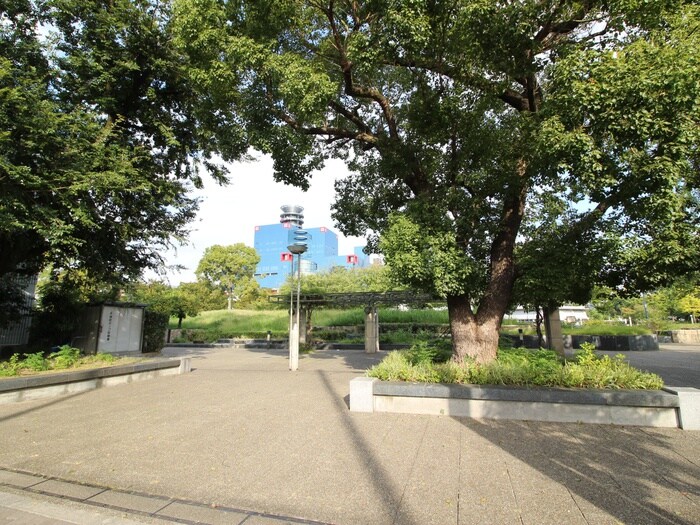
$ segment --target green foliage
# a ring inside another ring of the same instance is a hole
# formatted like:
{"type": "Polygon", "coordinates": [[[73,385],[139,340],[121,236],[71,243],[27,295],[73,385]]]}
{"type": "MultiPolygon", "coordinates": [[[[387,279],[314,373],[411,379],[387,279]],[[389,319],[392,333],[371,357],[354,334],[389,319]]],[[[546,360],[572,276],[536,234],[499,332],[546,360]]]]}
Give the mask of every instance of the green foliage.
{"type": "MultiPolygon", "coordinates": [[[[202,186],[197,167],[203,164],[220,180],[220,173],[209,158],[218,141],[210,134],[200,136],[199,118],[212,121],[212,112],[195,108],[197,96],[187,84],[186,61],[172,46],[169,2],[155,3],[148,0],[56,0],[49,2],[10,2],[3,6],[3,21],[0,27],[0,277],[19,268],[34,274],[51,262],[56,270],[86,270],[93,280],[121,284],[145,269],[161,266],[160,250],[184,238],[187,225],[194,217],[198,202],[187,194],[193,186],[202,186]]],[[[235,158],[234,134],[228,135],[226,161],[235,158]]]]}
{"type": "Polygon", "coordinates": [[[563,361],[555,352],[548,350],[500,349],[496,361],[480,365],[468,359],[462,365],[452,361],[436,362],[437,352],[422,344],[405,351],[392,351],[382,362],[369,370],[366,375],[385,381],[399,381],[470,384],[586,388],[611,389],[660,389],[664,383],[658,375],[640,371],[627,364],[621,354],[611,359],[607,354],[599,358],[595,353],[593,345],[585,344],[572,361],[563,361]]]}
{"type": "MultiPolygon", "coordinates": [[[[567,0],[557,3],[525,0],[519,2],[406,0],[366,2],[277,2],[273,10],[265,3],[176,0],[173,25],[177,43],[193,63],[189,75],[204,104],[223,120],[240,123],[250,145],[273,156],[276,179],[305,188],[312,172],[328,158],[345,158],[353,174],[338,183],[334,214],[344,234],[374,232],[369,247],[382,249],[397,281],[449,299],[449,308],[475,329],[494,331],[513,300],[545,306],[589,297],[592,285],[601,278],[611,286],[624,285],[627,290],[651,290],[681,274],[697,268],[700,252],[697,187],[700,57],[699,9],[696,2],[662,1],[583,2],[567,0]]],[[[469,353],[469,341],[459,341],[456,354],[469,353]]]]}
{"type": "Polygon", "coordinates": [[[663,381],[658,375],[637,370],[626,363],[624,355],[618,355],[613,358],[607,355],[599,357],[594,353],[595,346],[589,343],[584,343],[581,350],[577,352],[573,363],[567,363],[565,369],[564,386],[573,387],[606,388],[651,389],[660,389],[663,385],[663,381]]]}
{"type": "Polygon", "coordinates": [[[25,356],[22,364],[24,368],[34,371],[43,371],[49,369],[49,363],[45,356],[43,352],[36,352],[38,353],[29,354],[25,356]]]}
{"type": "Polygon", "coordinates": [[[678,308],[681,312],[693,315],[697,319],[700,315],[700,288],[693,293],[683,296],[678,302],[678,308]]]}
{"type": "Polygon", "coordinates": [[[118,300],[119,288],[114,283],[101,281],[84,270],[59,271],[49,267],[42,275],[38,287],[38,310],[35,315],[31,330],[31,340],[40,343],[47,343],[52,346],[58,344],[69,342],[77,329],[87,303],[118,300]]]}
{"type": "Polygon", "coordinates": [[[595,308],[588,315],[595,320],[606,319],[610,320],[623,319],[631,319],[634,323],[644,326],[651,331],[657,330],[668,329],[673,319],[683,318],[692,313],[693,298],[700,296],[697,291],[698,275],[688,274],[667,287],[663,287],[641,296],[631,296],[612,289],[608,287],[597,287],[594,291],[592,302],[595,308]]]}
{"type": "MultiPolygon", "coordinates": [[[[22,356],[15,353],[6,361],[0,361],[0,377],[9,377],[49,371],[81,368],[86,367],[103,366],[113,364],[120,359],[110,354],[100,354],[85,356],[81,356],[79,349],[64,344],[56,352],[50,353],[47,359],[42,351],[22,356]]],[[[121,358],[120,362],[134,362],[138,360],[134,358],[121,358]]]]}
{"type": "Polygon", "coordinates": [[[421,363],[442,363],[448,361],[451,356],[451,348],[434,342],[430,343],[426,341],[420,341],[415,344],[406,352],[406,356],[409,362],[414,365],[421,363]]]}
{"type": "Polygon", "coordinates": [[[21,366],[20,358],[19,354],[14,353],[8,361],[0,361],[0,377],[17,376],[22,367],[21,366]]]}
{"type": "Polygon", "coordinates": [[[69,345],[64,345],[59,348],[59,351],[49,354],[48,359],[52,362],[51,369],[63,369],[72,367],[77,363],[81,355],[80,349],[72,347],[69,345]]]}
{"type": "Polygon", "coordinates": [[[147,308],[144,312],[143,339],[143,353],[153,353],[158,352],[165,346],[165,337],[168,326],[169,318],[169,314],[151,310],[147,308]]]}
{"type": "Polygon", "coordinates": [[[381,238],[379,247],[392,271],[390,275],[400,283],[406,283],[415,288],[424,290],[443,298],[468,293],[476,293],[486,277],[487,269],[483,264],[476,263],[468,257],[458,248],[456,236],[452,233],[429,229],[403,214],[390,215],[388,226],[381,238]]]}
{"type": "Polygon", "coordinates": [[[260,257],[254,249],[241,243],[228,246],[214,245],[206,248],[195,272],[199,281],[206,283],[209,287],[222,289],[228,296],[230,309],[232,300],[243,305],[256,301],[260,293],[259,287],[253,276],[260,257]]]}
{"type": "MultiPolygon", "coordinates": [[[[384,265],[373,265],[366,268],[349,269],[340,267],[336,267],[326,272],[321,272],[304,276],[301,283],[302,293],[342,293],[365,292],[384,292],[398,289],[390,274],[390,269],[384,265]]],[[[290,287],[290,280],[288,279],[281,288],[279,293],[288,295],[290,287]]]]}
{"type": "Polygon", "coordinates": [[[132,284],[128,296],[131,301],[146,304],[152,311],[166,314],[167,317],[173,316],[177,317],[180,324],[184,318],[191,316],[195,316],[199,313],[198,300],[190,288],[182,285],[176,288],[173,288],[166,284],[154,281],[147,283],[140,283],[132,284]]]}

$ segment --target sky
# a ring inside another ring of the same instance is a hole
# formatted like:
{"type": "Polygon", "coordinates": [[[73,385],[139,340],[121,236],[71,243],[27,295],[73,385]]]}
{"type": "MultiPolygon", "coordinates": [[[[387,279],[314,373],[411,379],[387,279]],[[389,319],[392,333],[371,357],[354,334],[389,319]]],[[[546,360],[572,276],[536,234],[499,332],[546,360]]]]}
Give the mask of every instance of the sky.
{"type": "MultiPolygon", "coordinates": [[[[286,204],[304,206],[305,227],[326,227],[338,234],[339,246],[339,255],[350,254],[355,246],[365,246],[365,240],[360,237],[343,237],[331,218],[331,206],[334,201],[334,181],[346,176],[348,172],[343,162],[336,159],[328,160],[324,169],[315,173],[311,180],[310,189],[306,192],[294,187],[273,181],[273,164],[271,158],[258,153],[252,161],[234,163],[231,168],[230,183],[226,186],[220,186],[208,177],[204,179],[204,189],[193,191],[201,200],[197,218],[190,226],[191,231],[188,244],[163,254],[168,265],[180,264],[187,268],[181,271],[169,270],[164,277],[173,287],[182,282],[195,282],[194,271],[206,248],[215,244],[229,245],[241,242],[253,248],[255,226],[279,222],[280,206],[286,204]]],[[[155,275],[145,275],[149,279],[154,279],[155,275]]]]}

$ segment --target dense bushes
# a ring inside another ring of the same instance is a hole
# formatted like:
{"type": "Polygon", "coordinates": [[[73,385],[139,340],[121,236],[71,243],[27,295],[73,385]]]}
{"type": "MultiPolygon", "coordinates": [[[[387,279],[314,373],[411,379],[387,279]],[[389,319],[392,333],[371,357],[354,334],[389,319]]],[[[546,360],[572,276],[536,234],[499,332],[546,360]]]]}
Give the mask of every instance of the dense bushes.
{"type": "Polygon", "coordinates": [[[169,317],[167,314],[146,309],[144,313],[143,353],[149,353],[158,352],[165,346],[165,335],[168,327],[169,317]]]}
{"type": "Polygon", "coordinates": [[[664,383],[658,375],[640,371],[630,366],[621,354],[612,358],[606,355],[600,357],[595,354],[593,345],[584,343],[584,348],[575,354],[574,360],[562,360],[555,352],[548,350],[500,349],[496,361],[486,364],[480,364],[470,361],[459,364],[451,361],[444,350],[431,348],[423,344],[413,346],[409,351],[393,351],[379,364],[368,371],[368,375],[382,380],[441,383],[454,383],[488,385],[507,385],[618,389],[660,389],[664,383]]]}

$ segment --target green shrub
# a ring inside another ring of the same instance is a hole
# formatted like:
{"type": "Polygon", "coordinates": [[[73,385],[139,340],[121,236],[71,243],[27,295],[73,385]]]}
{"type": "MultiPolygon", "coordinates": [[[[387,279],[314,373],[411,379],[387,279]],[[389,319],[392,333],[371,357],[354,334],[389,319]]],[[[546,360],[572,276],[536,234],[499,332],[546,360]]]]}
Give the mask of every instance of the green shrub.
{"type": "Polygon", "coordinates": [[[620,389],[660,389],[664,383],[658,375],[637,370],[624,361],[624,356],[617,356],[611,359],[608,355],[597,357],[591,344],[584,345],[584,349],[577,353],[573,361],[566,362],[554,352],[549,350],[499,349],[497,360],[482,365],[466,359],[461,365],[450,360],[438,362],[444,358],[445,352],[420,342],[409,350],[392,352],[380,363],[367,372],[368,376],[389,381],[399,381],[496,385],[563,387],[620,389]]]}
{"type": "Polygon", "coordinates": [[[422,362],[433,363],[443,363],[449,360],[452,354],[451,344],[447,341],[434,340],[432,341],[422,341],[416,342],[406,353],[410,363],[415,365],[422,362]]]}
{"type": "Polygon", "coordinates": [[[36,352],[38,353],[29,354],[25,356],[22,362],[22,367],[34,371],[43,371],[48,370],[50,364],[45,357],[43,352],[36,352]]]}
{"type": "Polygon", "coordinates": [[[660,389],[663,385],[663,381],[658,375],[636,369],[627,363],[623,355],[617,355],[613,358],[607,355],[599,356],[594,353],[595,346],[590,343],[583,343],[581,350],[576,352],[574,362],[567,362],[563,368],[562,381],[563,386],[614,389],[620,388],[633,389],[660,389]]]}
{"type": "Polygon", "coordinates": [[[153,353],[158,352],[165,346],[165,335],[168,327],[169,315],[147,309],[144,312],[144,318],[143,353],[153,353]]]}
{"type": "Polygon", "coordinates": [[[57,352],[51,353],[47,360],[42,352],[33,353],[27,355],[23,358],[18,354],[14,354],[8,361],[0,362],[0,377],[8,377],[30,372],[40,372],[50,370],[60,370],[87,365],[88,366],[96,364],[101,365],[115,362],[118,358],[111,354],[101,354],[86,356],[80,356],[80,350],[64,344],[57,352]]]}
{"type": "Polygon", "coordinates": [[[53,369],[65,369],[74,366],[80,358],[81,353],[80,350],[69,345],[62,345],[58,351],[50,354],[48,359],[51,361],[50,366],[53,369]]]}
{"type": "Polygon", "coordinates": [[[8,361],[0,362],[0,377],[4,377],[15,376],[19,373],[20,367],[20,358],[19,354],[14,353],[8,361]]]}

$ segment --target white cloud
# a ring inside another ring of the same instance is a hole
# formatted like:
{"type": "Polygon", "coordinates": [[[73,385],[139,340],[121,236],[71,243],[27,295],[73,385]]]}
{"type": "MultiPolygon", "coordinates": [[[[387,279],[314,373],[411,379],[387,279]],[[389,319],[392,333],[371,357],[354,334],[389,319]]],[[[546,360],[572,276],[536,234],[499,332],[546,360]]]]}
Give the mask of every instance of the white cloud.
{"type": "Polygon", "coordinates": [[[280,206],[286,204],[300,205],[304,207],[305,227],[328,227],[339,235],[339,254],[350,254],[355,246],[365,245],[364,238],[354,237],[344,238],[331,219],[331,205],[334,200],[334,182],[346,176],[348,171],[342,160],[330,159],[324,169],[314,174],[308,192],[273,181],[272,161],[270,157],[257,154],[254,161],[236,163],[232,166],[229,186],[219,186],[210,178],[205,179],[205,188],[193,193],[202,199],[197,218],[191,225],[192,232],[189,237],[189,244],[163,254],[168,265],[178,264],[188,268],[179,272],[170,270],[166,276],[171,285],[195,280],[194,271],[205,249],[214,244],[228,245],[240,242],[253,247],[255,226],[279,222],[280,206]]]}

